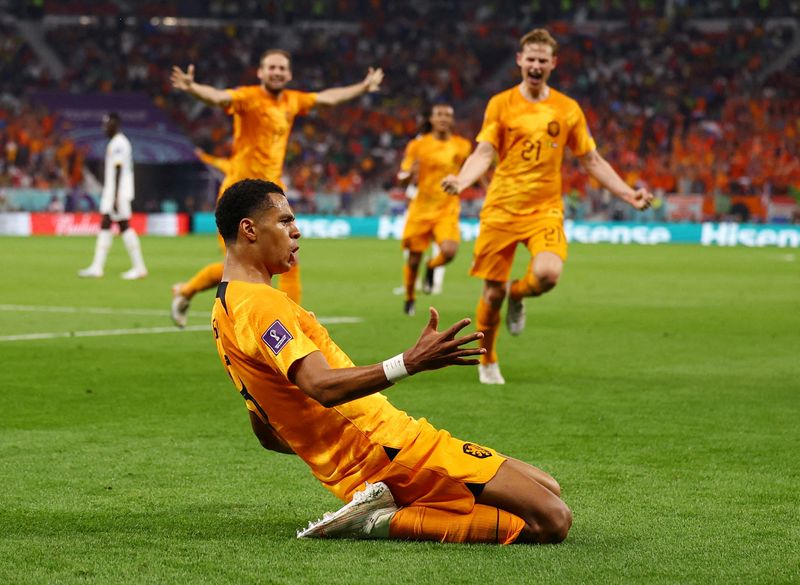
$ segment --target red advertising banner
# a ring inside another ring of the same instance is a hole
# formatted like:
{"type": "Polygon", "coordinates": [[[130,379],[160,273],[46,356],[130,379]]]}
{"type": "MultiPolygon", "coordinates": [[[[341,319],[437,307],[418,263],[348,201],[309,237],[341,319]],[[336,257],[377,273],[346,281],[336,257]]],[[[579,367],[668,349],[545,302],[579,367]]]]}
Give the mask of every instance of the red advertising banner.
{"type": "MultiPolygon", "coordinates": [[[[31,213],[31,235],[96,235],[100,229],[101,215],[97,213],[31,213]]],[[[147,225],[147,215],[134,213],[130,221],[131,226],[140,234],[145,234],[147,225]]],[[[115,232],[119,229],[114,223],[112,228],[115,232]]]]}
{"type": "MultiPolygon", "coordinates": [[[[100,213],[26,213],[22,214],[0,214],[6,221],[0,221],[0,234],[9,235],[57,235],[78,236],[95,235],[100,231],[101,217],[100,213]]],[[[189,216],[184,213],[164,213],[154,214],[134,213],[129,224],[141,235],[173,236],[187,234],[189,230],[189,216]]],[[[113,233],[118,233],[118,227],[115,222],[112,226],[113,233]]]]}

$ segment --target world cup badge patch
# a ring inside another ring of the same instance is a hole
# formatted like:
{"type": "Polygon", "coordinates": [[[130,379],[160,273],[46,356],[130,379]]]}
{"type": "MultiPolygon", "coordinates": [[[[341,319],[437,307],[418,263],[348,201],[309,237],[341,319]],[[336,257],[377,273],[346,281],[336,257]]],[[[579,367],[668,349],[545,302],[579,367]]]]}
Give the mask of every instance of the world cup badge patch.
{"type": "Polygon", "coordinates": [[[481,459],[487,458],[492,456],[492,452],[489,450],[476,444],[466,442],[463,446],[463,450],[465,454],[481,459]]]}
{"type": "Polygon", "coordinates": [[[276,356],[280,353],[289,341],[293,339],[293,337],[279,320],[276,320],[267,330],[262,336],[262,339],[276,356]]]}

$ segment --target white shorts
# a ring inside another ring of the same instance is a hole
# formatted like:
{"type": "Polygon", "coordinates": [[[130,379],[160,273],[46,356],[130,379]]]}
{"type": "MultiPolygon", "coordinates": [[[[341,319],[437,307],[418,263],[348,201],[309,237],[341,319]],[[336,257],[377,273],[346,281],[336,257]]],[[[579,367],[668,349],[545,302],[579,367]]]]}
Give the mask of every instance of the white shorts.
{"type": "Polygon", "coordinates": [[[112,221],[130,220],[132,214],[131,205],[131,200],[124,197],[120,197],[117,203],[116,212],[114,209],[114,196],[102,196],[99,210],[102,215],[109,215],[112,221]]]}

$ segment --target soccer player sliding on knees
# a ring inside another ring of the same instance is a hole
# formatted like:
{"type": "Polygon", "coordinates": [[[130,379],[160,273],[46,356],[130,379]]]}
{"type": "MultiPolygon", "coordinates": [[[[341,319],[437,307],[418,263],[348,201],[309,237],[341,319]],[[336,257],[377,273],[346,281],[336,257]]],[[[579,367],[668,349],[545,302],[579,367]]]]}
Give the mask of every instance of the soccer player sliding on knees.
{"type": "Polygon", "coordinates": [[[226,244],[225,266],[212,313],[213,332],[222,363],[245,402],[254,432],[264,448],[301,457],[319,482],[347,505],[298,532],[300,538],[385,538],[480,543],[558,543],[566,537],[572,522],[571,512],[560,496],[560,487],[553,477],[540,469],[473,442],[460,440],[395,408],[381,392],[408,376],[453,365],[475,365],[485,349],[465,346],[482,338],[481,332],[458,336],[471,320],[463,319],[443,331],[438,331],[438,313],[432,308],[430,320],[414,346],[380,363],[357,367],[311,314],[269,284],[272,276],[287,271],[297,261],[299,232],[292,211],[280,186],[262,180],[244,180],[229,187],[218,202],[216,213],[217,227],[226,244]]]}

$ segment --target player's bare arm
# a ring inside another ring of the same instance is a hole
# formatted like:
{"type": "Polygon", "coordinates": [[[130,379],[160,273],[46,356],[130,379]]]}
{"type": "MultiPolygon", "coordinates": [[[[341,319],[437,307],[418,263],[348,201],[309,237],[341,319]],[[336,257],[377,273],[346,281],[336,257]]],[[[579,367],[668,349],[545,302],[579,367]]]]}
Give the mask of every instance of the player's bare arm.
{"type": "Polygon", "coordinates": [[[383,79],[384,74],[381,68],[369,68],[368,72],[363,81],[359,83],[348,86],[336,88],[330,88],[322,91],[317,94],[317,105],[333,106],[353,99],[367,93],[377,92],[383,79]]]}
{"type": "Polygon", "coordinates": [[[231,103],[232,99],[228,91],[215,88],[211,86],[197,83],[194,79],[195,72],[194,65],[189,65],[185,72],[177,66],[173,66],[172,72],[170,78],[173,88],[188,93],[204,102],[214,106],[225,107],[231,103]]]}
{"type": "Polygon", "coordinates": [[[653,196],[646,188],[634,189],[627,184],[623,180],[613,168],[595,149],[578,158],[581,164],[588,174],[597,180],[602,186],[610,191],[613,195],[629,204],[638,210],[645,210],[652,204],[653,196]]]}
{"type": "Polygon", "coordinates": [[[496,156],[496,151],[492,144],[485,142],[480,142],[472,153],[465,161],[458,175],[449,175],[442,180],[442,187],[445,192],[453,195],[457,195],[480,179],[490,167],[496,156]]]}
{"type": "MultiPolygon", "coordinates": [[[[384,364],[336,369],[330,367],[321,352],[316,351],[295,362],[289,372],[290,379],[303,391],[326,407],[331,407],[378,392],[392,385],[387,376],[384,364]]],[[[486,352],[480,348],[468,348],[463,346],[481,339],[484,334],[477,332],[457,338],[458,333],[470,323],[470,319],[462,319],[444,331],[438,332],[439,316],[435,309],[431,307],[431,317],[415,345],[402,354],[405,370],[409,376],[427,370],[433,370],[454,365],[477,365],[478,360],[470,358],[486,352]]]]}

